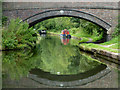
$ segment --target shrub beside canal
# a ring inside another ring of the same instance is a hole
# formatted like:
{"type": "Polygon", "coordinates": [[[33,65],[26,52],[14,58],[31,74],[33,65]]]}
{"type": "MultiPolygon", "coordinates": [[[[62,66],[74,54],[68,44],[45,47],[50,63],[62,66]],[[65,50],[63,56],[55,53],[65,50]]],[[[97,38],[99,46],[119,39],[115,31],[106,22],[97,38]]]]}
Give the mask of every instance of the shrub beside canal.
{"type": "Polygon", "coordinates": [[[16,49],[24,49],[25,47],[30,49],[34,47],[35,46],[36,38],[37,40],[37,35],[33,29],[34,28],[29,28],[29,26],[27,22],[20,22],[21,20],[17,18],[16,20],[14,19],[11,20],[8,26],[9,27],[4,27],[2,31],[2,48],[3,50],[16,49]]]}

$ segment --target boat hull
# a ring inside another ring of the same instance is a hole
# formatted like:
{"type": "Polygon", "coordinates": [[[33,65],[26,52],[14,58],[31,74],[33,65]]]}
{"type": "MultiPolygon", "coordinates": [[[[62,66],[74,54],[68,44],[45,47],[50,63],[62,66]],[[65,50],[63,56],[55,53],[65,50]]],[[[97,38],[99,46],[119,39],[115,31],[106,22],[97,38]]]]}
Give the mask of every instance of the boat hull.
{"type": "Polygon", "coordinates": [[[70,38],[71,38],[71,35],[60,34],[61,37],[70,38]]]}

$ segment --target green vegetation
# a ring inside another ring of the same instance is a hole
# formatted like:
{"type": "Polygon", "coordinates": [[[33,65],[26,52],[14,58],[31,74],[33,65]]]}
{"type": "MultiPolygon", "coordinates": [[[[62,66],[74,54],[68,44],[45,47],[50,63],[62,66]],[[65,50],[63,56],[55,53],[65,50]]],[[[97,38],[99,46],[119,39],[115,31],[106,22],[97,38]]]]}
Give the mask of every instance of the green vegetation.
{"type": "Polygon", "coordinates": [[[2,16],[2,24],[4,27],[7,23],[8,18],[6,16],[2,16]]]}
{"type": "MultiPolygon", "coordinates": [[[[37,35],[31,26],[31,28],[27,28],[30,26],[25,22],[20,22],[20,19],[15,19],[17,20],[12,19],[10,22],[8,27],[3,28],[2,33],[2,48],[3,50],[14,49],[21,49],[25,48],[25,47],[30,49],[34,47],[37,39],[37,35]]],[[[4,25],[4,22],[3,23],[4,25]]]]}
{"type": "Polygon", "coordinates": [[[113,39],[114,38],[119,36],[120,38],[120,16],[118,16],[118,24],[115,28],[114,33],[112,35],[113,39]]]}
{"type": "MultiPolygon", "coordinates": [[[[118,17],[118,25],[115,27],[114,32],[112,35],[112,37],[113,37],[110,41],[99,44],[92,44],[94,43],[87,44],[83,44],[79,45],[82,46],[88,49],[90,49],[94,48],[98,50],[105,50],[110,52],[119,53],[119,50],[117,49],[120,49],[119,42],[120,42],[119,37],[120,39],[120,17],[118,17]]],[[[100,37],[102,37],[101,35],[100,37]]]]}
{"type": "Polygon", "coordinates": [[[34,28],[37,30],[43,30],[41,29],[45,30],[49,30],[47,31],[50,32],[51,34],[51,32],[56,34],[60,34],[63,29],[68,29],[71,35],[79,38],[81,38],[83,39],[79,41],[82,42],[90,41],[89,40],[90,37],[93,41],[95,41],[99,40],[103,38],[104,30],[97,25],[94,24],[88,21],[82,19],[71,17],[56,17],[58,18],[54,18],[43,21],[35,25],[34,28]]]}
{"type": "Polygon", "coordinates": [[[115,45],[110,46],[110,48],[115,49],[120,49],[120,47],[118,47],[118,43],[113,44],[115,45]]]}
{"type": "Polygon", "coordinates": [[[87,38],[83,37],[82,40],[79,41],[79,44],[81,42],[85,42],[89,41],[89,38],[87,38]]]}
{"type": "Polygon", "coordinates": [[[120,49],[119,44],[119,39],[118,39],[120,36],[119,34],[119,36],[115,35],[117,36],[115,37],[109,41],[104,43],[98,44],[91,43],[87,44],[80,44],[80,46],[84,46],[86,48],[90,49],[94,48],[98,50],[105,50],[111,52],[118,53],[119,52],[118,49],[120,49]]]}

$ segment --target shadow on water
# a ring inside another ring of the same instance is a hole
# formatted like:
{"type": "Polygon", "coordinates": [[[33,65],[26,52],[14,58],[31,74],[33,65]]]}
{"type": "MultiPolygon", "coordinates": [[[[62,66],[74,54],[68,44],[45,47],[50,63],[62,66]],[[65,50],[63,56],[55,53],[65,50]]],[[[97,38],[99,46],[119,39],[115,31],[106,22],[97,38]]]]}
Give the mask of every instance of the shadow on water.
{"type": "Polygon", "coordinates": [[[101,63],[90,57],[84,54],[82,54],[78,47],[74,45],[75,41],[71,40],[69,40],[65,46],[61,39],[59,38],[61,37],[49,36],[42,36],[44,37],[40,37],[39,42],[34,50],[30,51],[29,50],[19,51],[15,51],[3,52],[3,71],[3,80],[10,78],[12,82],[12,80],[18,80],[27,76],[29,76],[26,78],[29,78],[37,82],[50,86],[62,86],[66,87],[67,86],[71,86],[82,85],[98,79],[104,76],[110,72],[110,70],[106,65],[101,63]]]}

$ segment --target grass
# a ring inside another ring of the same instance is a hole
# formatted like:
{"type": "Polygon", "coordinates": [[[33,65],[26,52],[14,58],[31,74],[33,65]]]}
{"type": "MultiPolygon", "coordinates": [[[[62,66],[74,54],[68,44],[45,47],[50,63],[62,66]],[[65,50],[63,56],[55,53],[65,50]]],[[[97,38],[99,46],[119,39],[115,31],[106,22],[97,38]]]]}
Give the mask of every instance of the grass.
{"type": "Polygon", "coordinates": [[[120,35],[117,37],[116,37],[109,41],[101,44],[102,45],[108,45],[112,44],[120,42],[119,41],[119,39],[118,39],[120,36],[120,35]]]}
{"type": "Polygon", "coordinates": [[[96,44],[90,43],[88,44],[80,44],[80,46],[84,46],[85,48],[94,49],[92,48],[99,50],[105,50],[111,52],[118,53],[118,50],[114,50],[110,48],[100,46],[96,44]]]}
{"type": "Polygon", "coordinates": [[[82,37],[82,40],[79,41],[79,44],[81,42],[85,42],[89,41],[89,38],[82,37]]]}
{"type": "Polygon", "coordinates": [[[105,50],[106,51],[117,53],[119,52],[118,49],[120,49],[120,46],[119,46],[119,39],[118,39],[120,37],[120,35],[118,37],[113,38],[113,39],[107,42],[102,43],[100,45],[99,44],[89,43],[89,44],[80,44],[80,46],[82,46],[88,49],[93,49],[93,48],[98,50],[105,50]],[[104,47],[99,45],[100,45],[106,45],[107,46],[107,45],[112,45],[112,46],[109,46],[109,47],[104,47]],[[112,44],[113,44],[113,45],[112,44]],[[115,50],[116,49],[116,50],[115,50]]]}
{"type": "Polygon", "coordinates": [[[116,49],[120,49],[120,46],[119,48],[118,43],[114,43],[116,44],[111,46],[108,48],[116,49]]]}

